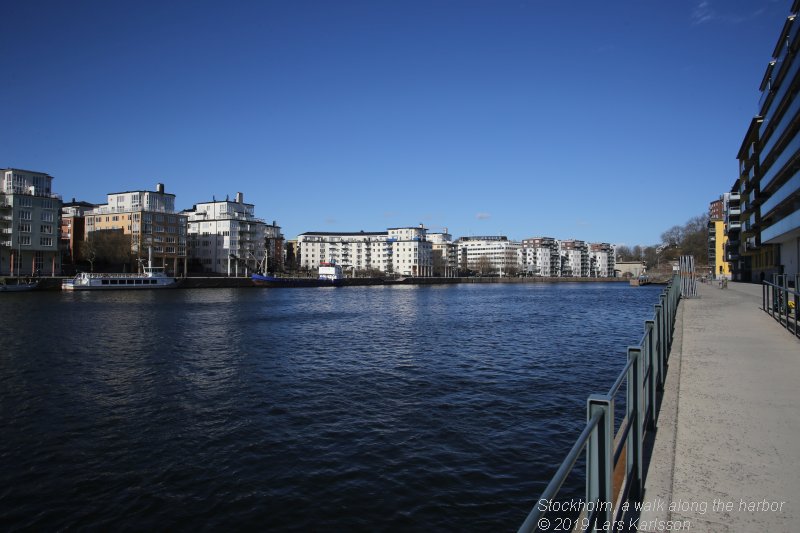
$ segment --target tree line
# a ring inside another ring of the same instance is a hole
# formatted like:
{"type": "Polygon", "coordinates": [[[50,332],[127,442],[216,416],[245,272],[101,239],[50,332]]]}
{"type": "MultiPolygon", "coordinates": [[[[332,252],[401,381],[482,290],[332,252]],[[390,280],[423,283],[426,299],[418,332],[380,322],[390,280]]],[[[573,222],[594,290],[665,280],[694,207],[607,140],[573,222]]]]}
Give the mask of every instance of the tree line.
{"type": "Polygon", "coordinates": [[[690,218],[685,224],[673,226],[661,234],[661,243],[657,245],[642,246],[638,245],[631,247],[621,245],[616,247],[617,261],[645,261],[649,268],[655,268],[677,259],[681,255],[693,255],[698,264],[706,264],[708,260],[708,227],[709,217],[707,213],[690,218]]]}

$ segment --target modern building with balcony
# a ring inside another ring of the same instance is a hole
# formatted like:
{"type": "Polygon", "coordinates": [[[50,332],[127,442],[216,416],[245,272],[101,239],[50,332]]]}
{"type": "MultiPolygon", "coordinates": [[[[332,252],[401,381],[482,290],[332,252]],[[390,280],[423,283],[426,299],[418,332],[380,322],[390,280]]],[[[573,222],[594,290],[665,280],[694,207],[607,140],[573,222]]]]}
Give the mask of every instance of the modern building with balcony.
{"type": "Polygon", "coordinates": [[[298,261],[301,269],[315,271],[320,262],[335,262],[340,265],[345,273],[358,274],[380,272],[405,276],[428,277],[433,276],[432,244],[427,238],[427,229],[421,225],[395,228],[390,228],[383,232],[306,232],[297,237],[298,261]]]}
{"type": "Polygon", "coordinates": [[[193,264],[193,270],[230,276],[246,276],[258,270],[274,271],[277,265],[282,263],[282,245],[280,229],[275,223],[269,225],[262,219],[256,217],[254,204],[245,203],[243,194],[239,191],[232,202],[227,198],[223,201],[215,200],[196,204],[190,209],[182,212],[187,218],[187,228],[189,244],[189,262],[193,264]]]}
{"type": "Polygon", "coordinates": [[[48,275],[60,275],[61,267],[58,232],[59,216],[62,202],[60,196],[52,193],[52,176],[44,173],[13,168],[0,169],[2,176],[2,188],[0,192],[0,275],[17,276],[48,275]]]}
{"type": "Polygon", "coordinates": [[[576,240],[566,240],[561,242],[561,277],[588,277],[590,273],[590,269],[589,248],[587,242],[576,240]]]}
{"type": "Polygon", "coordinates": [[[452,238],[452,236],[445,227],[443,232],[427,232],[427,240],[432,244],[432,275],[436,277],[458,277],[458,260],[457,247],[452,238]]]}
{"type": "Polygon", "coordinates": [[[589,243],[589,277],[615,277],[615,251],[614,246],[609,243],[589,243]]]}
{"type": "Polygon", "coordinates": [[[732,252],[727,251],[728,237],[726,234],[725,221],[725,197],[730,195],[723,195],[719,199],[710,203],[709,210],[708,235],[708,264],[715,278],[724,277],[729,279],[732,277],[730,264],[725,257],[732,252]]]}
{"type": "MultiPolygon", "coordinates": [[[[800,96],[800,57],[800,21],[796,18],[800,7],[800,0],[795,0],[782,29],[760,85],[761,97],[758,104],[758,114],[752,120],[738,155],[740,175],[732,187],[741,197],[743,226],[741,230],[740,253],[749,258],[749,265],[742,262],[743,279],[771,279],[773,273],[786,273],[791,280],[800,272],[800,96]]],[[[734,264],[734,276],[738,269],[734,264]]]]}
{"type": "Polygon", "coordinates": [[[519,260],[522,272],[526,275],[548,277],[556,277],[560,276],[561,263],[560,256],[560,244],[557,239],[549,237],[531,237],[533,238],[523,239],[519,253],[519,260]]]}
{"type": "Polygon", "coordinates": [[[161,266],[176,274],[181,273],[185,276],[187,269],[187,216],[175,211],[175,195],[165,192],[164,184],[158,183],[155,191],[142,190],[111,193],[107,195],[107,204],[101,205],[86,214],[86,239],[90,242],[96,232],[106,231],[119,233],[124,239],[129,240],[132,255],[139,265],[148,258],[151,248],[154,266],[161,266]]]}

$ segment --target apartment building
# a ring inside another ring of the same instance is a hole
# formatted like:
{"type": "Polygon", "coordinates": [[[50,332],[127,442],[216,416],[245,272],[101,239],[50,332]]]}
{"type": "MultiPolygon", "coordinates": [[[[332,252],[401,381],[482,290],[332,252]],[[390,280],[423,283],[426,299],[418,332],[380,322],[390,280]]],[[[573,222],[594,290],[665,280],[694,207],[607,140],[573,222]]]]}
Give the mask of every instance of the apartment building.
{"type": "Polygon", "coordinates": [[[131,252],[136,260],[146,260],[151,248],[155,266],[162,266],[174,273],[187,273],[187,216],[175,211],[175,195],[165,192],[165,184],[157,183],[155,191],[142,190],[111,193],[107,195],[107,203],[97,207],[86,214],[86,239],[90,242],[96,232],[110,231],[117,232],[130,241],[131,252]]]}
{"type": "Polygon", "coordinates": [[[187,228],[189,247],[189,261],[194,265],[193,269],[230,276],[247,275],[255,271],[264,270],[274,271],[275,264],[268,264],[268,260],[283,256],[281,252],[276,254],[275,245],[281,240],[280,228],[274,222],[271,226],[262,219],[255,217],[255,204],[245,203],[243,193],[238,192],[232,202],[228,197],[222,201],[213,200],[196,204],[190,209],[182,212],[187,218],[187,228]]]}
{"type": "Polygon", "coordinates": [[[614,246],[609,243],[589,243],[589,277],[615,277],[615,251],[614,246]]]}
{"type": "Polygon", "coordinates": [[[427,240],[432,244],[432,260],[433,276],[440,277],[458,277],[458,249],[451,236],[447,231],[446,227],[443,232],[427,232],[427,240]]]}
{"type": "Polygon", "coordinates": [[[556,239],[549,237],[531,237],[533,238],[523,239],[519,253],[519,260],[522,272],[527,275],[549,277],[559,277],[561,268],[560,251],[560,242],[556,239]]]}
{"type": "Polygon", "coordinates": [[[2,188],[0,192],[0,274],[14,276],[49,275],[54,276],[60,274],[61,268],[58,231],[59,217],[62,202],[60,196],[52,193],[52,183],[53,177],[45,173],[13,168],[1,169],[2,179],[2,188]]]}
{"type": "Polygon", "coordinates": [[[462,237],[456,241],[461,268],[483,275],[514,275],[519,271],[518,252],[521,248],[520,242],[511,241],[505,236],[471,236],[469,237],[462,237]]]}
{"type": "Polygon", "coordinates": [[[590,266],[589,249],[588,245],[585,241],[575,240],[566,240],[561,242],[561,276],[566,277],[588,277],[590,273],[590,266]]]}
{"type": "Polygon", "coordinates": [[[393,228],[389,228],[387,242],[391,246],[386,248],[393,263],[392,272],[405,276],[431,277],[433,273],[432,243],[427,240],[427,229],[421,224],[417,226],[393,228]]]}
{"type": "Polygon", "coordinates": [[[335,262],[341,266],[345,272],[354,274],[378,271],[406,276],[427,277],[433,276],[432,243],[427,240],[427,229],[421,225],[407,227],[389,228],[384,232],[306,232],[297,237],[298,263],[302,269],[315,270],[321,262],[335,262]]]}
{"type": "MultiPolygon", "coordinates": [[[[758,114],[753,118],[737,155],[739,162],[739,175],[731,191],[740,195],[742,223],[738,253],[749,258],[749,262],[735,262],[734,274],[746,280],[771,279],[773,273],[786,273],[792,281],[800,272],[800,98],[798,94],[800,90],[800,21],[795,17],[800,9],[800,0],[795,0],[780,33],[760,85],[761,97],[758,103],[758,114]]],[[[729,241],[734,243],[734,235],[729,234],[729,241]]]]}

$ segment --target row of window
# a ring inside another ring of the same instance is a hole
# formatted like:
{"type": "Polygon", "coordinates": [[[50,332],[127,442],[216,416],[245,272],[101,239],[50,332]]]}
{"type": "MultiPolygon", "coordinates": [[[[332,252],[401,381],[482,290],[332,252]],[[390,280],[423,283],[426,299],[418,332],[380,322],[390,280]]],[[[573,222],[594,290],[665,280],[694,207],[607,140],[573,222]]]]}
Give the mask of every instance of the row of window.
{"type": "MultiPolygon", "coordinates": [[[[39,245],[46,247],[52,247],[54,244],[54,239],[51,237],[40,237],[39,245]]],[[[31,236],[27,235],[19,235],[19,244],[25,246],[31,246],[31,236]]]]}

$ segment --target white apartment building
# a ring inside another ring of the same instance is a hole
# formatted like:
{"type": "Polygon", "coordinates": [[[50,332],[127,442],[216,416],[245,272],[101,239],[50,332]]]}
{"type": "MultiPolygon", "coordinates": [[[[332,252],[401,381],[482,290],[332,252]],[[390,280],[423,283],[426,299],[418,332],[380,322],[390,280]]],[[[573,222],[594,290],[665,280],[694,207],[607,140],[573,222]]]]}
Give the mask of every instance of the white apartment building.
{"type": "Polygon", "coordinates": [[[428,277],[433,276],[432,243],[427,240],[427,230],[421,223],[419,226],[413,227],[389,228],[387,242],[392,245],[387,250],[393,263],[392,272],[405,276],[428,277]]]}
{"type": "Polygon", "coordinates": [[[458,253],[462,268],[474,271],[482,275],[491,274],[506,275],[518,269],[518,251],[522,247],[519,242],[511,241],[505,236],[475,236],[471,237],[461,237],[456,243],[458,247],[458,253]]]}
{"type": "Polygon", "coordinates": [[[577,240],[567,240],[560,243],[561,253],[561,276],[566,277],[588,277],[590,273],[589,247],[586,242],[577,240]]]}
{"type": "Polygon", "coordinates": [[[422,226],[414,227],[390,228],[383,232],[309,232],[299,235],[297,241],[300,268],[315,270],[321,262],[335,262],[341,266],[345,272],[356,273],[360,271],[375,270],[407,276],[428,277],[432,275],[432,245],[427,239],[426,229],[422,226]]]}
{"type": "Polygon", "coordinates": [[[452,239],[452,235],[447,232],[447,228],[442,232],[427,232],[427,239],[432,245],[433,276],[442,277],[458,277],[458,248],[452,239]]]}
{"type": "Polygon", "coordinates": [[[248,275],[254,271],[267,268],[268,243],[280,238],[280,228],[275,225],[270,225],[255,216],[255,205],[244,202],[243,194],[239,191],[232,202],[227,198],[223,201],[213,201],[195,204],[191,210],[186,210],[182,213],[188,216],[188,231],[190,246],[190,260],[205,272],[223,274],[230,276],[248,275]]]}
{"type": "Polygon", "coordinates": [[[387,249],[388,232],[367,232],[306,232],[297,237],[297,248],[298,264],[300,268],[316,271],[321,262],[335,262],[341,266],[345,272],[372,270],[386,271],[388,254],[387,249]]]}
{"type": "Polygon", "coordinates": [[[51,188],[53,177],[45,173],[11,168],[0,170],[2,177],[2,187],[0,191],[0,274],[9,276],[50,275],[54,276],[60,273],[61,267],[59,248],[59,215],[62,203],[60,196],[53,194],[51,188]]]}
{"type": "Polygon", "coordinates": [[[615,277],[615,251],[613,245],[606,243],[592,243],[589,245],[590,273],[590,277],[615,277]]]}
{"type": "Polygon", "coordinates": [[[522,240],[522,247],[519,253],[519,258],[521,271],[527,275],[549,277],[559,277],[561,272],[560,242],[554,238],[548,237],[534,237],[522,240]]]}

